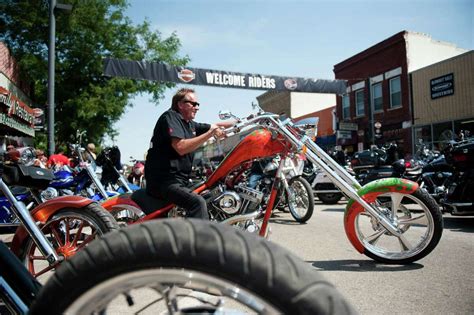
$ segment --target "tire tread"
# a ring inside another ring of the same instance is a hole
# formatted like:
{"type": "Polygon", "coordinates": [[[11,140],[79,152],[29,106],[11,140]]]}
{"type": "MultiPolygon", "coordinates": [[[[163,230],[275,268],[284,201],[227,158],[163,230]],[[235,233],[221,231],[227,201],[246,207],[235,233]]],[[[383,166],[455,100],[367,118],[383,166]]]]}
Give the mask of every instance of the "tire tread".
{"type": "Polygon", "coordinates": [[[199,220],[168,219],[152,221],[129,227],[123,230],[111,233],[91,244],[68,261],[53,275],[54,281],[49,281],[40,293],[31,310],[31,314],[61,314],[75,298],[92,286],[101,281],[127,271],[153,267],[164,267],[187,268],[207,273],[226,279],[250,290],[288,314],[356,314],[354,310],[335,288],[323,278],[321,274],[283,248],[249,233],[247,234],[226,226],[199,220]],[[179,252],[175,253],[170,242],[175,242],[179,252]],[[194,255],[191,249],[194,245],[196,250],[194,255]],[[112,256],[103,253],[109,250],[112,256]],[[179,239],[171,239],[179,234],[179,239]],[[168,232],[167,228],[172,229],[173,233],[168,232]],[[94,257],[95,262],[91,260],[89,256],[94,257]]]}

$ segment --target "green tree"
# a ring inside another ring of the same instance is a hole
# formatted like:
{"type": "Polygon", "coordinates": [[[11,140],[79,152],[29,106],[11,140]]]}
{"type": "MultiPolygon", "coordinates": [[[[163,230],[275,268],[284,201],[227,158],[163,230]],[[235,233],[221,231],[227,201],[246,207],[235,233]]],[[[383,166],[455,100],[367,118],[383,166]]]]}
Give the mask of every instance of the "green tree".
{"type": "MultiPolygon", "coordinates": [[[[147,19],[141,25],[135,25],[123,14],[128,5],[127,0],[61,0],[60,2],[74,5],[71,12],[58,11],[56,15],[56,29],[55,116],[56,146],[63,146],[68,142],[74,141],[76,130],[87,130],[87,140],[100,144],[105,134],[113,138],[118,133],[113,128],[113,124],[120,119],[127,106],[132,106],[130,99],[139,93],[151,93],[153,102],[157,103],[163,96],[164,90],[174,84],[119,78],[111,78],[103,76],[103,59],[107,57],[151,61],[159,61],[178,66],[184,66],[189,60],[188,56],[178,57],[180,42],[175,33],[165,39],[160,32],[152,29],[147,19]]],[[[20,67],[31,79],[34,84],[33,102],[40,104],[47,104],[47,80],[49,1],[33,0],[28,1],[14,0],[1,0],[0,5],[0,40],[6,43],[19,63],[20,67]]]]}

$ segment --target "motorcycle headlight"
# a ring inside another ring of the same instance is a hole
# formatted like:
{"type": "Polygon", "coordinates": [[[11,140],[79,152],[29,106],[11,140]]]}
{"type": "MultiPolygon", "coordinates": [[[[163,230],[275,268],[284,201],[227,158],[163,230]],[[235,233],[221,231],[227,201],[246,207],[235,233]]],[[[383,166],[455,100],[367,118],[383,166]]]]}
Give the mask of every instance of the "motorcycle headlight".
{"type": "Polygon", "coordinates": [[[36,157],[35,150],[34,152],[33,148],[27,147],[25,148],[23,148],[19,149],[20,153],[19,163],[23,164],[27,166],[33,165],[36,157]]]}

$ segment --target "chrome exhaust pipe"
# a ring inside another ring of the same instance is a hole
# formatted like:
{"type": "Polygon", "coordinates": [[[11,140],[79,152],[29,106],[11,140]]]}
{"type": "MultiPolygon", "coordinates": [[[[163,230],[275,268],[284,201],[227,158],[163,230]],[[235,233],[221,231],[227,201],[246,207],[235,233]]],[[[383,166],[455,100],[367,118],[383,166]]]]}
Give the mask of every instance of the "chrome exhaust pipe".
{"type": "Polygon", "coordinates": [[[260,213],[260,211],[256,211],[248,214],[238,215],[237,215],[227,219],[221,222],[222,223],[231,225],[242,222],[255,219],[260,213]]]}

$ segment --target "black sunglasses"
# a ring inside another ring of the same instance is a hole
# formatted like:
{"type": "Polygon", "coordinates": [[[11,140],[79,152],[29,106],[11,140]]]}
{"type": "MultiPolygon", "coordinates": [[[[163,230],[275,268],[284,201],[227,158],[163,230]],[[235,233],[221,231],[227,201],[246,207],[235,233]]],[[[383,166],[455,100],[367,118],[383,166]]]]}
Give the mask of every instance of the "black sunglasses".
{"type": "Polygon", "coordinates": [[[183,100],[182,102],[187,103],[189,103],[194,107],[200,106],[200,103],[187,100],[183,100]]]}

